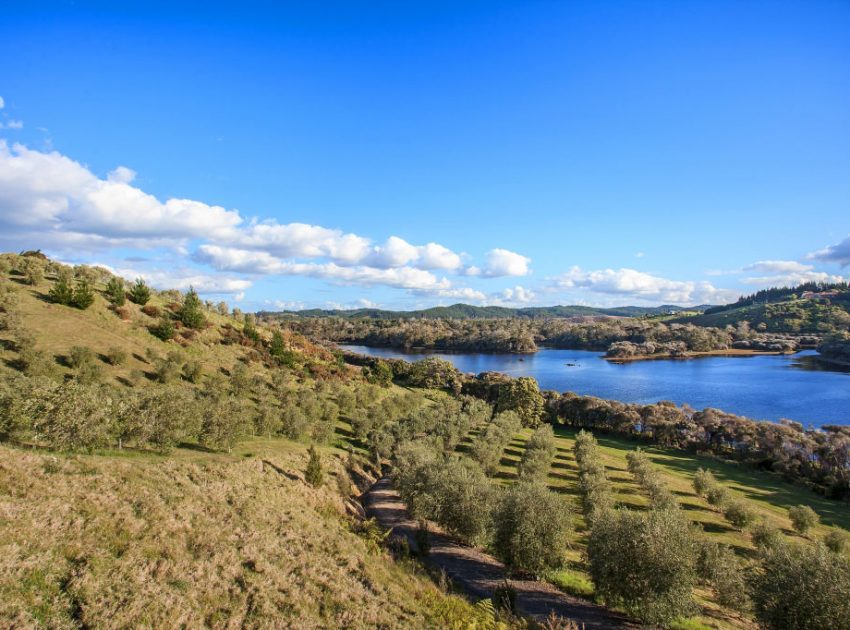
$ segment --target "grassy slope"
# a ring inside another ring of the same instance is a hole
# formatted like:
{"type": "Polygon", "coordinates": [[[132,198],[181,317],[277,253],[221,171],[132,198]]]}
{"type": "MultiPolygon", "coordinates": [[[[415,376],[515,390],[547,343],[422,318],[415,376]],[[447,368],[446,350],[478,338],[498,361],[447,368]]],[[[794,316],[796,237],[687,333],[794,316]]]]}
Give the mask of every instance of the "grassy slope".
{"type": "MultiPolygon", "coordinates": [[[[0,447],[0,619],[10,627],[212,627],[385,628],[442,627],[444,610],[468,606],[455,597],[445,595],[408,563],[395,563],[384,553],[371,551],[365,541],[345,528],[343,501],[333,477],[318,491],[303,483],[306,447],[282,439],[246,442],[232,456],[181,449],[167,457],[133,453],[67,457],[0,447]]],[[[325,462],[338,457],[340,450],[324,449],[325,462]]]]}
{"type": "MultiPolygon", "coordinates": [[[[176,342],[162,342],[147,331],[147,326],[157,323],[157,319],[149,317],[141,312],[140,307],[128,301],[125,306],[131,313],[131,320],[122,320],[108,309],[108,304],[99,292],[93,305],[85,311],[51,303],[46,296],[53,283],[46,281],[37,287],[16,284],[18,300],[16,307],[26,328],[35,334],[38,348],[59,357],[65,357],[73,346],[87,346],[100,355],[104,355],[112,347],[122,348],[129,357],[124,366],[114,367],[102,364],[110,381],[117,383],[128,377],[133,370],[150,371],[151,367],[144,356],[149,348],[161,356],[180,348],[176,342]]],[[[207,313],[207,318],[214,326],[200,332],[182,351],[189,357],[200,360],[204,364],[205,372],[209,373],[223,367],[230,368],[244,352],[244,347],[220,345],[219,325],[232,320],[213,313],[207,313]]],[[[16,356],[12,351],[0,349],[0,358],[8,362],[16,356]]],[[[154,295],[148,304],[164,309],[164,303],[160,297],[154,295]]]]}
{"type": "MultiPolygon", "coordinates": [[[[729,488],[736,497],[747,500],[760,516],[781,529],[785,535],[798,541],[803,539],[792,528],[787,512],[789,507],[806,503],[819,513],[823,522],[808,536],[820,538],[829,531],[829,526],[839,526],[850,530],[850,505],[822,498],[804,487],[784,482],[776,476],[737,465],[667,449],[644,447],[653,462],[658,466],[664,480],[692,521],[700,525],[709,539],[730,545],[743,557],[752,557],[754,548],[747,534],[736,529],[714,508],[693,492],[692,477],[699,467],[710,469],[722,484],[729,488]]],[[[618,502],[622,506],[634,509],[645,509],[649,502],[642,490],[633,480],[626,466],[626,454],[637,446],[635,442],[604,435],[598,435],[602,456],[618,502]]],[[[571,502],[577,515],[581,514],[577,485],[577,467],[573,455],[574,431],[560,426],[557,430],[558,453],[549,473],[548,484],[550,488],[565,495],[571,502]]],[[[712,600],[710,593],[700,591],[696,594],[703,608],[699,620],[710,627],[723,628],[753,627],[752,621],[720,609],[712,600]]],[[[506,484],[516,478],[516,469],[531,431],[525,430],[506,448],[498,476],[506,484]]],[[[583,554],[586,540],[585,524],[581,516],[577,516],[575,545],[570,555],[571,565],[574,575],[563,577],[573,583],[585,581],[586,577],[583,554]]]]}

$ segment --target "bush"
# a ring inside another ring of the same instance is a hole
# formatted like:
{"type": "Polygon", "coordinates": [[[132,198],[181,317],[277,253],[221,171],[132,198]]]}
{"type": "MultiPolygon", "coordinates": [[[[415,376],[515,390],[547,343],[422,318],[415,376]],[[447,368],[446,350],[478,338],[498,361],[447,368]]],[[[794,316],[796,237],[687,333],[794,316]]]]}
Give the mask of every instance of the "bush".
{"type": "Polygon", "coordinates": [[[166,317],[163,317],[158,324],[149,328],[150,331],[154,336],[163,341],[168,341],[174,338],[175,332],[175,327],[172,321],[166,317]]]}
{"type": "Polygon", "coordinates": [[[182,373],[183,362],[178,352],[171,352],[164,358],[159,358],[154,361],[155,376],[157,381],[164,384],[169,384],[178,380],[182,373]]]}
{"type": "Polygon", "coordinates": [[[197,360],[189,360],[183,365],[182,372],[183,379],[193,383],[199,383],[203,375],[203,366],[201,362],[197,360]]]}
{"type": "Polygon", "coordinates": [[[69,366],[77,370],[84,365],[93,363],[95,358],[94,352],[90,348],[83,346],[75,346],[70,349],[68,360],[69,366]]]}
{"type": "Polygon", "coordinates": [[[494,518],[494,551],[508,568],[538,574],[562,565],[568,545],[568,539],[571,529],[571,518],[567,503],[558,495],[551,492],[541,484],[520,481],[506,489],[499,501],[494,518]]]}
{"type": "Polygon", "coordinates": [[[716,479],[711,471],[700,468],[695,474],[693,480],[693,486],[695,491],[698,496],[705,497],[707,496],[708,491],[712,489],[718,485],[716,479]]]}
{"type": "Polygon", "coordinates": [[[598,593],[608,605],[621,605],[630,613],[648,623],[661,624],[689,613],[693,609],[692,589],[696,580],[697,546],[691,529],[679,510],[651,510],[643,512],[618,510],[609,514],[608,518],[595,520],[589,537],[587,551],[591,575],[598,593]]]}
{"type": "Polygon", "coordinates": [[[128,353],[124,349],[114,346],[108,349],[106,355],[106,359],[108,363],[114,366],[119,366],[124,364],[128,357],[128,353]]]}
{"type": "Polygon", "coordinates": [[[756,617],[764,627],[777,630],[802,630],[845,629],[850,627],[850,561],[845,557],[829,551],[823,544],[781,544],[765,553],[760,570],[751,577],[752,595],[756,617]]]}
{"type": "Polygon", "coordinates": [[[789,509],[789,516],[792,522],[794,529],[804,536],[808,531],[819,523],[819,517],[813,509],[805,505],[798,505],[789,509]]]}
{"type": "Polygon", "coordinates": [[[835,553],[841,554],[844,553],[848,545],[848,536],[847,532],[841,529],[831,529],[824,538],[824,543],[826,547],[835,553]]]}
{"type": "Polygon", "coordinates": [[[768,550],[783,542],[783,536],[779,530],[765,521],[761,522],[753,526],[750,531],[751,538],[754,545],[761,550],[768,550]]]}
{"type": "Polygon", "coordinates": [[[736,500],[729,503],[724,510],[724,515],[728,521],[738,528],[742,530],[752,523],[755,519],[756,515],[753,509],[746,503],[740,500],[736,500]]]}
{"type": "Polygon", "coordinates": [[[709,504],[721,510],[729,503],[730,499],[729,491],[724,486],[718,485],[708,490],[706,498],[709,504]]]}
{"type": "Polygon", "coordinates": [[[142,313],[150,317],[154,318],[159,317],[161,312],[159,308],[154,305],[145,305],[140,309],[142,313]]]}

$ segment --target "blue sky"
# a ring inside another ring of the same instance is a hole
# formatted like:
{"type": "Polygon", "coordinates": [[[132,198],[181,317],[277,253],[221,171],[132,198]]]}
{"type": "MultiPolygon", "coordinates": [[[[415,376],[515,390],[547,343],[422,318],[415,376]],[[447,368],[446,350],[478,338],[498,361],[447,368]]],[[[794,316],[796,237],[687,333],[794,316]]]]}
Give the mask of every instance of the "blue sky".
{"type": "Polygon", "coordinates": [[[403,308],[464,302],[512,305],[574,303],[601,305],[722,302],[766,285],[847,277],[850,255],[850,3],[846,2],[452,2],[176,3],[113,7],[111,3],[5,3],[0,37],[0,249],[39,247],[65,261],[101,263],[128,276],[143,275],[162,287],[196,285],[212,298],[222,297],[247,309],[374,305],[403,308]]]}

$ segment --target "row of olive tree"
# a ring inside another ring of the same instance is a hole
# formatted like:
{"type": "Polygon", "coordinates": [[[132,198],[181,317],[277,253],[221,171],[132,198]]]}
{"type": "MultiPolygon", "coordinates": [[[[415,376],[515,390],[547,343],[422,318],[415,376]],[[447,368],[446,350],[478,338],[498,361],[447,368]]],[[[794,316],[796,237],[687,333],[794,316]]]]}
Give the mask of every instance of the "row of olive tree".
{"type": "Polygon", "coordinates": [[[571,530],[571,519],[567,503],[539,482],[521,480],[505,489],[489,480],[479,464],[465,456],[444,452],[438,440],[401,443],[396,454],[394,472],[397,487],[416,518],[432,520],[468,544],[487,546],[512,570],[538,574],[563,564],[571,530]]]}

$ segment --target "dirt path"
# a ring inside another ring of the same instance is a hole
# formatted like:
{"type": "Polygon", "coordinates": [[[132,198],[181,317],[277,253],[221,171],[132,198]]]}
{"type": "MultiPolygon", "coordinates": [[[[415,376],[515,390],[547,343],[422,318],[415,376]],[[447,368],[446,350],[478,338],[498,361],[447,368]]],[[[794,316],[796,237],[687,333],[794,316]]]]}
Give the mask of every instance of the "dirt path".
{"type": "MultiPolygon", "coordinates": [[[[566,594],[548,583],[528,580],[510,580],[517,593],[517,605],[520,613],[538,620],[543,620],[553,611],[561,617],[571,619],[587,630],[595,630],[623,628],[639,628],[638,624],[603,607],[566,594]]],[[[429,536],[430,551],[424,562],[442,571],[460,588],[475,600],[491,597],[495,589],[504,583],[505,567],[493,557],[475,549],[460,544],[441,534],[432,532],[429,536]]],[[[379,480],[364,494],[363,501],[367,515],[374,518],[382,527],[392,530],[392,537],[406,538],[411,549],[416,549],[415,536],[417,525],[409,516],[405,505],[393,487],[388,476],[379,480]]]]}

